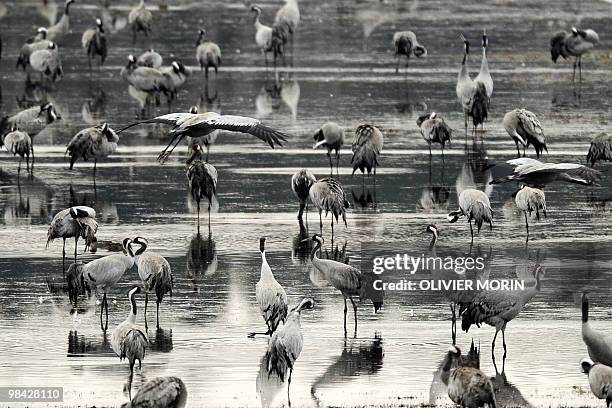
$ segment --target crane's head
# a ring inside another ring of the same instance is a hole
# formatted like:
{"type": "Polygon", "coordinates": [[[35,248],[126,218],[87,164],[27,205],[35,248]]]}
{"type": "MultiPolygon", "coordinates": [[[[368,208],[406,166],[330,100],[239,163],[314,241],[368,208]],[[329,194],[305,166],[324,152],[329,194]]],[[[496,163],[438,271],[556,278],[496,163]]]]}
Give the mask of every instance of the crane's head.
{"type": "Polygon", "coordinates": [[[141,288],[138,286],[134,286],[128,293],[128,299],[132,300],[133,296],[141,292],[141,288]]]}
{"type": "Polygon", "coordinates": [[[195,106],[191,106],[189,110],[189,113],[194,114],[198,114],[199,110],[198,106],[193,105],[195,106]]]}
{"type": "Polygon", "coordinates": [[[309,298],[304,298],[300,303],[300,304],[293,308],[292,311],[299,313],[303,310],[308,309],[313,309],[315,304],[313,299],[309,298]]]}
{"type": "Polygon", "coordinates": [[[589,374],[590,371],[594,364],[594,362],[589,358],[584,358],[580,360],[580,365],[583,373],[585,374],[589,374]]]}
{"type": "Polygon", "coordinates": [[[128,62],[127,67],[135,66],[136,64],[136,59],[133,54],[130,54],[128,57],[128,62]]]}
{"type": "Polygon", "coordinates": [[[437,239],[438,236],[438,227],[434,224],[429,224],[426,229],[426,232],[432,233],[437,239]]]}
{"type": "Polygon", "coordinates": [[[255,4],[251,6],[251,10],[259,15],[262,13],[262,9],[257,5],[255,4]]]}
{"type": "Polygon", "coordinates": [[[47,28],[43,27],[39,27],[37,30],[37,33],[43,38],[41,39],[46,39],[48,31],[47,28]]]}
{"type": "Polygon", "coordinates": [[[461,354],[461,349],[456,345],[454,345],[449,348],[448,353],[452,356],[458,358],[461,354]]]}
{"type": "Polygon", "coordinates": [[[578,29],[576,27],[572,27],[571,29],[572,35],[577,36],[579,33],[578,29]]]}
{"type": "Polygon", "coordinates": [[[306,242],[310,240],[311,240],[317,243],[321,246],[323,245],[324,241],[323,237],[321,235],[315,234],[310,238],[307,238],[301,241],[302,242],[306,242]]]}
{"type": "Polygon", "coordinates": [[[122,245],[124,254],[128,254],[133,255],[132,248],[131,246],[133,241],[129,238],[125,238],[122,242],[122,245]]]}
{"type": "Polygon", "coordinates": [[[57,44],[53,42],[49,42],[48,47],[49,50],[53,50],[57,49],[57,44]]]}
{"type": "Polygon", "coordinates": [[[482,43],[482,47],[485,48],[488,46],[488,38],[486,32],[486,28],[484,31],[483,29],[482,43]]]}
{"type": "Polygon", "coordinates": [[[465,54],[469,54],[469,42],[466,37],[462,34],[460,34],[459,38],[463,41],[464,45],[465,54]]]}
{"type": "Polygon", "coordinates": [[[260,240],[260,251],[262,254],[265,250],[265,247],[266,237],[261,237],[260,240]]]}
{"type": "Polygon", "coordinates": [[[148,245],[148,240],[143,237],[139,236],[135,238],[134,237],[133,243],[137,244],[138,245],[148,245]]]}
{"type": "Polygon", "coordinates": [[[460,210],[456,211],[454,211],[448,214],[447,217],[448,221],[451,223],[455,223],[459,218],[462,214],[462,211],[460,210]]]}
{"type": "Polygon", "coordinates": [[[432,112],[429,117],[429,119],[433,119],[432,120],[436,118],[437,116],[436,112],[432,112]]]}
{"type": "Polygon", "coordinates": [[[103,23],[101,19],[100,18],[96,18],[95,22],[97,27],[101,29],[103,28],[103,23]]]}

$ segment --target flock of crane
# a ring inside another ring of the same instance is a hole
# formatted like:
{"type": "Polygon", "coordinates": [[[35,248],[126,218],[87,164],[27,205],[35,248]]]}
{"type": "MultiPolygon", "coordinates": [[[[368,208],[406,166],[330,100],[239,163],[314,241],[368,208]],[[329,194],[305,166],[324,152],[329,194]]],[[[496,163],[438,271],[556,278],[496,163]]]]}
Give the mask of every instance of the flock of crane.
{"type": "MultiPolygon", "coordinates": [[[[166,294],[173,294],[173,277],[170,263],[161,255],[148,250],[148,241],[144,237],[124,238],[121,244],[122,252],[105,256],[84,264],[77,259],[79,238],[84,240],[86,249],[95,242],[99,225],[93,207],[75,206],[56,213],[48,229],[47,246],[57,238],[63,241],[62,262],[71,301],[76,304],[80,297],[92,291],[101,294],[100,325],[104,333],[108,328],[108,293],[135,264],[142,283],[129,291],[130,311],[128,318],[112,330],[111,347],[118,356],[130,362],[128,385],[131,406],[186,406],[187,386],[177,377],[163,377],[149,380],[132,399],[131,386],[136,360],[141,366],[148,346],[147,310],[149,293],[155,296],[159,329],[159,308],[166,294]],[[144,328],[137,323],[137,296],[142,288],[145,295],[144,328]],[[74,239],[74,262],[66,269],[66,239],[74,239]]],[[[209,149],[220,131],[245,133],[260,139],[275,149],[291,139],[288,134],[265,125],[254,118],[206,112],[200,114],[195,106],[188,112],[177,112],[141,120],[114,131],[107,123],[81,130],[68,143],[66,153],[70,158],[70,170],[78,160],[94,160],[94,177],[97,162],[116,152],[121,133],[139,124],[159,123],[171,126],[168,144],[157,159],[163,163],[182,141],[186,140],[190,149],[186,172],[189,192],[197,203],[197,225],[200,230],[200,204],[208,202],[208,227],[210,231],[210,207],[218,188],[218,171],[209,161],[209,149]]],[[[518,209],[524,213],[528,240],[530,216],[547,215],[544,186],[558,181],[591,186],[602,178],[602,173],[592,168],[599,160],[612,161],[612,137],[600,135],[592,141],[587,158],[590,167],[576,163],[539,162],[540,155],[548,150],[542,124],[534,113],[519,107],[504,115],[503,126],[516,146],[518,158],[508,161],[509,173],[491,183],[517,182],[520,187],[514,197],[518,209]],[[537,159],[525,157],[525,149],[533,145],[537,159]]],[[[331,176],[318,179],[307,169],[301,169],[291,177],[291,187],[299,203],[298,218],[301,224],[311,202],[319,214],[319,233],[305,240],[312,241],[311,264],[344,298],[344,337],[347,333],[348,300],[353,308],[355,337],[357,333],[357,301],[368,298],[368,280],[364,272],[350,265],[317,256],[323,244],[323,212],[331,217],[331,238],[334,234],[334,222],[347,224],[347,209],[350,205],[343,187],[334,173],[333,154],[337,173],[346,131],[338,123],[326,122],[314,134],[314,149],[326,147],[331,176]]],[[[494,391],[489,378],[477,367],[462,365],[461,349],[455,343],[456,306],[465,332],[473,325],[488,324],[496,328],[492,344],[493,354],[498,333],[502,331],[504,358],[506,353],[505,327],[539,291],[542,269],[538,266],[534,271],[536,285],[518,293],[487,291],[474,294],[456,293],[452,294],[453,326],[453,345],[447,353],[448,396],[463,407],[496,406],[494,391]]],[[[300,323],[301,312],[315,307],[314,300],[306,298],[291,308],[284,288],[275,278],[266,258],[264,237],[260,238],[261,274],[254,292],[267,330],[248,336],[265,335],[270,337],[265,358],[268,371],[290,384],[293,370],[304,343],[300,323]]],[[[192,74],[191,69],[178,60],[163,68],[162,56],[151,48],[138,57],[130,54],[120,76],[147,103],[158,103],[162,94],[171,103],[192,74]]],[[[487,60],[488,36],[483,31],[481,67],[473,80],[469,72],[470,41],[461,34],[464,49],[456,86],[456,95],[463,109],[466,141],[470,119],[474,138],[486,124],[494,87],[487,60]]],[[[58,82],[63,74],[59,46],[70,29],[70,7],[76,0],[66,0],[63,18],[54,26],[40,29],[23,45],[16,66],[41,75],[41,81],[58,82]]],[[[49,125],[62,118],[51,103],[45,103],[2,118],[0,125],[1,143],[11,153],[19,156],[19,174],[22,160],[26,159],[26,171],[32,172],[34,164],[33,138],[49,125]]],[[[261,23],[262,9],[256,5],[249,7],[254,14],[255,42],[268,64],[268,54],[272,52],[275,69],[291,45],[301,18],[297,0],[286,0],[271,27],[261,23]]],[[[583,295],[583,338],[592,360],[585,359],[581,363],[596,397],[612,400],[612,338],[589,327],[588,299],[583,295]]],[[[351,171],[373,176],[374,184],[384,141],[382,130],[365,122],[356,128],[352,144],[351,171]]],[[[599,42],[596,31],[573,28],[568,32],[555,33],[550,43],[552,60],[575,57],[573,81],[577,73],[582,81],[581,57],[599,42]]],[[[474,241],[474,224],[478,231],[486,224],[493,228],[493,210],[487,194],[477,189],[464,189],[458,197],[458,209],[448,214],[448,222],[453,223],[465,216],[474,241]]],[[[431,153],[431,144],[439,144],[443,153],[454,131],[437,112],[420,115],[416,124],[431,153]]],[[[103,66],[108,52],[104,20],[97,17],[94,27],[83,32],[82,44],[91,68],[92,60],[103,66]]],[[[206,29],[199,29],[196,47],[196,59],[208,82],[210,68],[217,75],[221,66],[221,47],[207,39],[206,29]]],[[[392,36],[398,72],[401,58],[424,58],[428,53],[413,31],[401,31],[392,36]]],[[[141,1],[127,16],[133,36],[148,35],[155,29],[152,11],[141,1]]],[[[430,250],[435,253],[439,227],[431,225],[426,228],[432,235],[430,250]]],[[[373,300],[375,312],[382,304],[373,300]]]]}

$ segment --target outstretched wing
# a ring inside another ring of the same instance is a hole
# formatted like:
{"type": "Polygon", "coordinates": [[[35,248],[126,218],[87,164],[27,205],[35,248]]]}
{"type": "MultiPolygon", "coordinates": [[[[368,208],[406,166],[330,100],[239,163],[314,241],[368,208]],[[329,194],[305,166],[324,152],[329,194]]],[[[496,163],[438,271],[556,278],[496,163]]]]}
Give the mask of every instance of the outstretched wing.
{"type": "Polygon", "coordinates": [[[191,117],[196,115],[190,113],[185,113],[181,112],[177,113],[173,113],[160,116],[150,119],[135,122],[114,132],[118,134],[132,127],[136,126],[140,124],[151,123],[158,123],[177,126],[176,125],[191,117]]]}
{"type": "Polygon", "coordinates": [[[248,117],[228,115],[218,115],[206,120],[197,122],[189,125],[189,128],[196,129],[217,129],[245,133],[250,134],[266,142],[273,148],[277,145],[282,147],[282,142],[287,141],[287,135],[272,128],[262,125],[260,121],[256,119],[248,117]]]}

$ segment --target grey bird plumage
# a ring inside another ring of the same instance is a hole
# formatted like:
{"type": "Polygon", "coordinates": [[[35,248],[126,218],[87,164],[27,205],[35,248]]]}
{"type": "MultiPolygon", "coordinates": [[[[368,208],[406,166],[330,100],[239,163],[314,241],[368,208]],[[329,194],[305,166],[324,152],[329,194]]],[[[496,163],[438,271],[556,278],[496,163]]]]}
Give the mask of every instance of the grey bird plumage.
{"type": "MultiPolygon", "coordinates": [[[[284,289],[275,278],[266,258],[265,247],[266,237],[260,237],[260,249],[262,261],[260,274],[260,278],[255,287],[256,298],[262,317],[267,325],[267,332],[261,334],[273,336],[273,334],[281,324],[286,322],[288,310],[287,294],[284,289]]],[[[248,337],[252,337],[258,333],[250,333],[248,337]]]]}
{"type": "Polygon", "coordinates": [[[190,68],[186,66],[182,63],[177,61],[173,61],[170,66],[166,66],[159,68],[160,72],[168,77],[172,85],[172,91],[171,98],[175,100],[179,89],[186,83],[187,79],[191,76],[192,72],[190,68]]]}
{"type": "Polygon", "coordinates": [[[30,56],[34,51],[48,49],[52,42],[46,38],[47,34],[47,29],[42,27],[38,29],[38,33],[36,37],[29,39],[22,47],[16,63],[16,67],[17,69],[21,67],[24,72],[30,65],[30,56]]]}
{"type": "Polygon", "coordinates": [[[612,134],[601,134],[596,136],[592,139],[586,159],[588,164],[593,168],[598,161],[612,161],[612,134]]]}
{"type": "Polygon", "coordinates": [[[202,161],[200,145],[194,145],[192,155],[188,162],[187,177],[189,184],[189,190],[192,197],[197,203],[198,232],[200,224],[199,220],[200,212],[200,203],[203,198],[207,199],[209,203],[208,208],[208,224],[210,232],[210,218],[211,202],[216,194],[218,173],[215,167],[208,163],[202,161]]]}
{"type": "Polygon", "coordinates": [[[63,75],[63,70],[58,48],[56,43],[50,42],[47,48],[33,51],[29,58],[30,65],[33,71],[39,72],[42,79],[43,77],[55,82],[61,79],[63,75]]]}
{"type": "MultiPolygon", "coordinates": [[[[323,238],[319,235],[314,234],[312,238],[308,238],[303,241],[311,240],[315,243],[311,253],[311,261],[314,268],[322,274],[327,282],[341,293],[344,299],[344,334],[346,338],[347,332],[346,320],[347,314],[347,299],[351,301],[354,312],[354,323],[355,337],[357,334],[357,306],[354,300],[355,296],[360,300],[364,300],[367,296],[368,286],[365,278],[360,270],[344,263],[332,260],[319,258],[317,254],[321,249],[323,242],[323,238]]],[[[380,307],[382,303],[373,303],[375,313],[380,307]]]]}
{"type": "Polygon", "coordinates": [[[287,317],[286,322],[275,331],[269,341],[267,351],[264,358],[266,363],[268,373],[275,373],[284,383],[288,371],[288,394],[289,396],[292,373],[295,364],[301,353],[304,341],[301,326],[301,310],[312,309],[314,306],[314,300],[307,298],[301,301],[299,305],[291,309],[287,317]]]}
{"type": "Polygon", "coordinates": [[[223,130],[244,133],[252,135],[269,144],[269,147],[282,146],[282,142],[286,141],[288,136],[279,131],[264,125],[258,120],[253,118],[240,116],[228,115],[221,115],[215,112],[193,113],[178,112],[160,116],[154,118],[133,123],[119,130],[118,134],[134,126],[145,123],[161,123],[173,126],[169,133],[172,138],[169,144],[158,156],[158,160],[163,162],[171,153],[184,137],[191,137],[193,138],[205,136],[218,130],[223,130]]]}
{"type": "Polygon", "coordinates": [[[346,210],[349,206],[344,189],[340,183],[334,179],[330,178],[322,178],[311,185],[309,192],[309,196],[312,203],[318,210],[320,218],[320,226],[321,232],[323,227],[322,218],[322,212],[325,211],[326,218],[330,211],[332,215],[331,226],[333,236],[333,230],[334,218],[337,222],[340,215],[346,227],[347,224],[346,219],[346,210]]]}
{"type": "Polygon", "coordinates": [[[525,305],[539,293],[541,288],[541,277],[543,271],[540,265],[536,265],[534,271],[535,285],[526,289],[518,291],[484,290],[476,294],[471,302],[460,304],[460,314],[462,317],[462,329],[467,333],[472,324],[479,327],[483,323],[495,327],[496,331],[492,343],[492,354],[494,359],[494,352],[497,335],[501,330],[504,350],[504,359],[507,351],[505,339],[505,331],[507,323],[517,317],[525,305]]]}
{"type": "Polygon", "coordinates": [[[300,169],[292,176],[291,183],[291,188],[294,194],[299,201],[300,205],[298,215],[298,220],[302,220],[303,213],[305,208],[307,208],[307,202],[309,198],[310,189],[315,182],[317,181],[314,175],[307,169],[300,169]]]}
{"type": "Polygon", "coordinates": [[[485,30],[482,37],[482,58],[481,63],[480,70],[474,81],[483,83],[485,87],[488,100],[487,106],[490,104],[490,100],[492,96],[493,90],[493,80],[489,71],[487,55],[486,55],[488,43],[488,37],[485,30]]]}
{"type": "Polygon", "coordinates": [[[88,29],[84,32],[81,41],[82,47],[85,51],[88,57],[89,68],[92,68],[92,60],[98,58],[98,67],[103,66],[108,53],[107,40],[102,21],[101,19],[96,19],[96,27],[88,29]]]}
{"type": "MultiPolygon", "coordinates": [[[[255,31],[255,41],[257,45],[260,49],[262,54],[264,55],[266,66],[268,65],[268,53],[273,51],[273,45],[272,41],[273,35],[273,28],[264,24],[260,20],[262,12],[260,7],[256,5],[252,5],[251,9],[255,14],[254,23],[255,31]]],[[[276,53],[275,56],[276,59],[276,53]]]]}
{"type": "Polygon", "coordinates": [[[215,79],[218,72],[218,70],[221,64],[221,49],[217,44],[206,39],[206,30],[200,29],[198,34],[198,38],[196,42],[196,58],[201,69],[205,71],[205,77],[208,81],[209,73],[209,68],[213,68],[215,72],[215,79]]]}
{"type": "Polygon", "coordinates": [[[463,190],[459,196],[459,209],[448,214],[448,220],[452,223],[456,222],[460,216],[466,217],[470,227],[471,237],[473,242],[474,234],[472,224],[472,220],[475,223],[479,233],[483,223],[488,223],[492,230],[492,222],[493,214],[490,202],[488,196],[483,192],[479,190],[469,188],[464,190],[463,190]]]}
{"type": "Polygon", "coordinates": [[[555,63],[558,61],[559,57],[563,57],[563,59],[567,59],[571,57],[575,57],[573,67],[573,73],[572,80],[575,80],[576,69],[578,66],[580,81],[581,79],[581,62],[582,56],[593,48],[599,41],[599,36],[594,30],[590,29],[583,30],[573,27],[569,32],[561,31],[554,34],[550,41],[551,60],[555,63]]]}
{"type": "Polygon", "coordinates": [[[136,59],[133,55],[129,55],[127,64],[121,71],[122,78],[130,85],[139,91],[155,97],[157,102],[159,101],[159,93],[164,93],[169,101],[175,90],[174,91],[173,83],[169,76],[154,68],[146,67],[137,65],[136,59]]]}
{"type": "Polygon", "coordinates": [[[441,116],[439,116],[434,112],[419,116],[416,123],[424,140],[428,143],[430,156],[431,158],[431,144],[434,143],[440,144],[442,152],[442,157],[444,157],[444,149],[447,143],[450,144],[452,134],[452,130],[441,116]]]}
{"type": "Polygon", "coordinates": [[[421,58],[427,56],[427,49],[419,43],[415,33],[411,31],[402,31],[400,32],[395,32],[393,36],[394,54],[397,60],[396,73],[399,71],[400,59],[402,55],[406,57],[406,67],[407,69],[411,56],[421,58]]]}
{"type": "Polygon", "coordinates": [[[48,40],[59,44],[63,41],[64,37],[70,32],[70,15],[69,13],[71,4],[75,2],[75,0],[66,0],[64,7],[64,13],[58,22],[54,25],[47,28],[46,37],[48,40]]]}
{"type": "Polygon", "coordinates": [[[364,175],[366,170],[369,176],[373,169],[374,177],[376,176],[376,169],[379,164],[378,157],[381,154],[383,146],[383,133],[376,127],[369,124],[364,124],[357,127],[352,144],[353,155],[351,159],[351,163],[353,167],[353,174],[358,168],[364,175]]]}
{"type": "Polygon", "coordinates": [[[148,241],[142,237],[135,237],[133,243],[141,247],[135,252],[134,261],[138,269],[138,274],[142,282],[145,292],[145,309],[144,313],[145,319],[145,329],[147,326],[147,310],[149,291],[155,295],[156,303],[156,328],[160,329],[159,320],[159,307],[166,293],[169,293],[172,297],[173,283],[173,277],[171,267],[167,259],[155,252],[148,251],[148,241]]]}
{"type": "Polygon", "coordinates": [[[607,366],[612,366],[612,334],[605,331],[594,329],[591,325],[589,318],[589,303],[587,294],[583,292],[582,299],[582,326],[581,331],[583,342],[585,343],[589,355],[593,361],[604,364],[607,366]]]}
{"type": "Polygon", "coordinates": [[[172,376],[166,377],[157,377],[149,380],[140,387],[130,402],[124,403],[120,408],[184,408],[187,402],[188,394],[186,386],[180,378],[172,376]]]}
{"type": "Polygon", "coordinates": [[[96,239],[95,235],[98,229],[98,224],[95,219],[96,213],[93,208],[85,206],[75,206],[59,211],[53,218],[48,229],[46,247],[56,239],[61,238],[63,241],[63,255],[62,257],[63,271],[65,271],[65,249],[66,239],[71,238],[75,238],[75,243],[74,260],[76,264],[77,250],[78,239],[81,238],[85,240],[85,248],[87,249],[96,239]]]}
{"type": "Polygon", "coordinates": [[[133,287],[128,294],[128,298],[131,304],[131,309],[128,318],[116,327],[113,332],[111,338],[111,347],[120,360],[127,359],[130,366],[130,373],[128,379],[128,391],[131,400],[131,388],[135,363],[137,360],[140,369],[148,347],[148,337],[145,329],[136,324],[137,310],[135,295],[140,292],[140,287],[133,287]]]}
{"type": "Polygon", "coordinates": [[[101,301],[100,320],[101,330],[106,331],[108,324],[108,310],[107,293],[109,289],[118,283],[127,272],[131,269],[134,264],[134,259],[135,255],[133,251],[131,239],[125,238],[122,243],[124,253],[117,253],[96,259],[86,264],[76,264],[83,278],[84,285],[88,292],[94,291],[98,293],[102,292],[103,296],[101,301]],[[104,325],[102,317],[104,312],[106,312],[106,319],[104,325]]]}
{"type": "Polygon", "coordinates": [[[497,184],[512,181],[517,181],[530,186],[542,188],[549,184],[559,181],[588,186],[596,184],[602,178],[602,173],[598,171],[580,164],[574,163],[546,163],[533,159],[524,157],[507,161],[506,163],[513,167],[513,171],[511,175],[501,177],[491,181],[491,184],[497,184]]]}
{"type": "Polygon", "coordinates": [[[539,189],[526,186],[522,186],[515,196],[515,202],[518,209],[524,213],[527,233],[527,240],[529,236],[529,231],[528,216],[535,212],[537,221],[540,221],[540,210],[546,218],[546,206],[545,193],[539,189]]]}
{"type": "Polygon", "coordinates": [[[146,7],[145,0],[140,0],[138,5],[133,8],[130,12],[128,16],[128,23],[130,26],[132,31],[133,39],[135,39],[138,33],[143,33],[147,37],[151,33],[152,29],[153,16],[151,12],[146,7]]]}
{"type": "Polygon", "coordinates": [[[447,363],[450,372],[448,382],[448,395],[453,402],[460,405],[465,408],[475,408],[482,407],[486,404],[491,408],[496,408],[495,391],[490,379],[478,368],[472,367],[458,366],[458,361],[461,356],[461,350],[456,346],[452,346],[448,351],[449,359],[447,363]]]}
{"type": "Polygon", "coordinates": [[[15,125],[13,130],[5,135],[0,135],[0,147],[4,146],[8,153],[14,155],[19,155],[18,174],[19,176],[21,169],[21,163],[25,156],[26,159],[26,171],[30,172],[30,167],[29,163],[30,159],[30,154],[33,154],[31,139],[27,132],[19,131],[15,125]]]}
{"type": "Polygon", "coordinates": [[[67,145],[66,154],[70,156],[70,169],[72,170],[75,162],[79,159],[85,161],[93,159],[94,163],[93,173],[95,178],[97,164],[97,160],[107,157],[116,151],[119,138],[117,134],[109,127],[106,122],[100,126],[83,129],[72,138],[67,145]]]}
{"type": "Polygon", "coordinates": [[[522,157],[519,148],[519,144],[523,146],[523,151],[528,146],[533,145],[538,159],[543,151],[548,152],[546,144],[546,139],[540,121],[534,113],[525,109],[515,109],[506,113],[503,119],[503,125],[506,131],[514,141],[517,149],[518,157],[522,157]]]}
{"type": "Polygon", "coordinates": [[[462,62],[457,81],[456,92],[458,98],[463,108],[464,115],[465,128],[467,132],[467,125],[468,117],[472,117],[473,128],[475,131],[477,127],[485,122],[488,116],[488,111],[489,99],[487,95],[486,85],[480,81],[471,80],[467,64],[469,53],[469,41],[462,36],[464,44],[464,53],[462,62]]]}
{"type": "Polygon", "coordinates": [[[147,67],[158,69],[163,65],[163,59],[161,55],[153,49],[149,49],[143,53],[137,58],[136,63],[138,66],[142,66],[147,67]]]}
{"type": "Polygon", "coordinates": [[[589,385],[592,392],[598,399],[605,399],[608,408],[612,405],[612,367],[599,363],[594,362],[590,359],[584,357],[580,362],[581,369],[588,377],[589,385]]]}
{"type": "Polygon", "coordinates": [[[330,173],[333,173],[333,167],[331,155],[332,150],[335,150],[336,162],[336,167],[338,171],[340,156],[340,150],[344,144],[344,131],[336,122],[326,122],[318,129],[314,135],[315,144],[313,145],[313,149],[316,149],[320,147],[326,147],[330,166],[330,173]]]}

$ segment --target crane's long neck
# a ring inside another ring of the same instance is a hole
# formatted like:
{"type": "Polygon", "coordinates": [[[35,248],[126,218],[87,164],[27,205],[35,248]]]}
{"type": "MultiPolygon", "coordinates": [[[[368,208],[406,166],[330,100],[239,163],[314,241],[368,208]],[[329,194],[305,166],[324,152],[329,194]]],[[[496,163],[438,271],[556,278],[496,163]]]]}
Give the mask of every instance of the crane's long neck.
{"type": "Polygon", "coordinates": [[[486,51],[486,47],[483,47],[482,50],[482,58],[480,70],[481,73],[489,73],[488,60],[487,62],[486,51]]]}
{"type": "Polygon", "coordinates": [[[254,20],[254,25],[256,29],[257,30],[261,30],[259,29],[263,28],[263,24],[260,21],[260,17],[261,13],[258,9],[256,12],[256,14],[254,20]]]}
{"type": "Polygon", "coordinates": [[[262,262],[260,276],[262,279],[265,278],[273,277],[273,275],[266,258],[265,250],[261,251],[262,262]]]}
{"type": "Polygon", "coordinates": [[[67,2],[65,6],[64,12],[64,16],[69,16],[69,10],[71,3],[72,2],[67,2]]]}
{"type": "Polygon", "coordinates": [[[321,259],[317,256],[317,252],[321,249],[321,242],[317,240],[311,252],[311,260],[314,267],[324,272],[325,268],[322,268],[322,263],[321,259]]]}
{"type": "Polygon", "coordinates": [[[459,77],[458,75],[459,80],[469,80],[469,75],[467,63],[468,63],[468,53],[464,53],[463,59],[460,71],[459,72],[459,77]]]}
{"type": "Polygon", "coordinates": [[[128,320],[133,323],[135,323],[137,314],[137,307],[136,302],[134,297],[134,293],[131,292],[130,294],[131,310],[128,320]]]}
{"type": "Polygon", "coordinates": [[[589,310],[588,300],[584,299],[582,302],[582,323],[584,324],[588,324],[588,320],[589,310]]]}

